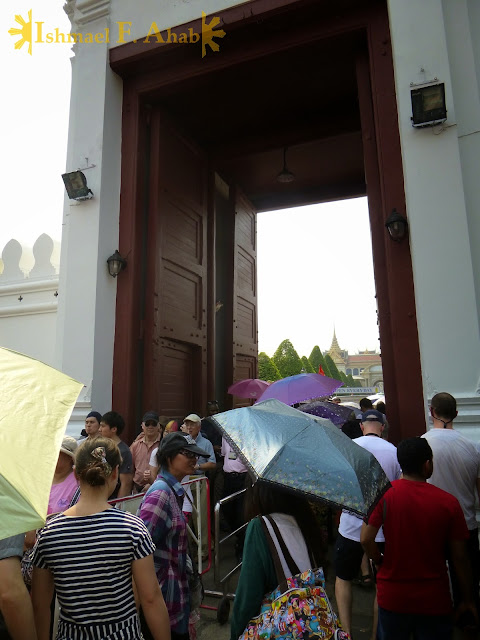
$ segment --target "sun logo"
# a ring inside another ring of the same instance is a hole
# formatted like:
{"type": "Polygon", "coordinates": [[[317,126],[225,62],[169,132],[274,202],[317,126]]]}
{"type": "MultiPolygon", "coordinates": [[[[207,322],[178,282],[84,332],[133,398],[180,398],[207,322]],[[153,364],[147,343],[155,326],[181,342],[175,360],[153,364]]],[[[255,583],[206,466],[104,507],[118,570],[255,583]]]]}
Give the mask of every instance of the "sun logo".
{"type": "Polygon", "coordinates": [[[32,10],[29,10],[28,15],[29,22],[25,22],[25,21],[21,15],[15,15],[15,22],[21,25],[21,29],[17,28],[12,28],[7,32],[13,36],[18,35],[22,37],[15,43],[15,49],[21,49],[25,43],[29,43],[28,52],[32,56],[32,10]]]}
{"type": "Polygon", "coordinates": [[[226,35],[225,31],[223,29],[215,30],[215,28],[220,22],[220,17],[213,17],[210,23],[206,23],[206,14],[202,10],[202,59],[206,54],[206,46],[208,45],[215,52],[219,52],[219,45],[214,40],[215,37],[222,38],[226,35]]]}

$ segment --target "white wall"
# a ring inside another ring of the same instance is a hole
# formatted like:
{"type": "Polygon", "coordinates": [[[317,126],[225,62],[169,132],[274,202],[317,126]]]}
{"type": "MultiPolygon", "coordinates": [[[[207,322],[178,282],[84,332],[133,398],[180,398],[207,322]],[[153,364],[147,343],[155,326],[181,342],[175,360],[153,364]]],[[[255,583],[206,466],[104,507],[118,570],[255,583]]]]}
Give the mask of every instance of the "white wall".
{"type": "Polygon", "coordinates": [[[49,365],[54,366],[54,360],[56,332],[56,321],[59,279],[57,271],[51,261],[54,248],[54,243],[50,237],[44,234],[34,243],[33,256],[30,248],[21,246],[16,240],[12,239],[3,247],[0,274],[0,346],[31,356],[49,365]]]}
{"type": "Polygon", "coordinates": [[[480,274],[478,257],[472,263],[471,232],[479,223],[471,220],[474,208],[478,213],[479,197],[478,190],[464,169],[472,160],[478,168],[478,146],[464,138],[466,132],[470,132],[480,116],[478,101],[478,58],[474,61],[465,0],[388,0],[389,9],[408,217],[409,221],[421,358],[425,394],[427,398],[440,391],[448,391],[458,398],[461,412],[472,427],[480,426],[480,405],[477,391],[480,371],[480,349],[476,282],[480,274]],[[415,129],[411,126],[410,84],[431,80],[436,77],[446,85],[448,119],[443,127],[415,129]],[[472,82],[477,94],[470,100],[472,82]]]}
{"type": "MultiPolygon", "coordinates": [[[[106,260],[118,247],[121,148],[122,83],[109,67],[108,44],[73,45],[75,55],[72,61],[72,87],[67,162],[67,172],[84,166],[88,157],[88,165],[96,165],[84,171],[88,184],[94,195],[93,199],[83,202],[72,202],[65,196],[60,279],[59,328],[57,339],[56,360],[58,368],[85,383],[85,389],[80,395],[74,417],[80,431],[86,413],[91,408],[103,413],[111,409],[112,371],[115,322],[116,282],[108,273],[106,260]]],[[[109,25],[108,2],[76,2],[69,2],[67,8],[74,32],[101,32],[109,25]]]]}

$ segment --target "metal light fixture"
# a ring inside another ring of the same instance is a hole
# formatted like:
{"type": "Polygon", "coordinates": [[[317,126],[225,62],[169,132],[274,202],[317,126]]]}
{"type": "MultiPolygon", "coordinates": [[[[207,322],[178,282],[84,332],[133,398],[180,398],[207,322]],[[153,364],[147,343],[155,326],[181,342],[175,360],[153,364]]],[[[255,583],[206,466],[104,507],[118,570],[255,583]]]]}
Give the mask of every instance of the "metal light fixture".
{"type": "Polygon", "coordinates": [[[432,82],[426,83],[419,85],[415,85],[411,82],[412,124],[413,127],[422,127],[433,126],[443,123],[447,118],[447,114],[445,92],[445,87],[444,83],[438,83],[437,78],[432,82]]]}
{"type": "Polygon", "coordinates": [[[110,256],[107,260],[108,269],[109,273],[112,277],[116,278],[119,273],[124,270],[127,266],[127,261],[121,255],[117,249],[115,253],[110,256]]]}
{"type": "Polygon", "coordinates": [[[393,240],[397,242],[401,242],[406,236],[408,224],[407,220],[404,216],[397,212],[395,207],[392,212],[385,222],[385,226],[388,230],[390,236],[393,240]]]}
{"type": "Polygon", "coordinates": [[[73,172],[62,174],[62,178],[64,182],[68,196],[71,200],[81,201],[91,199],[93,196],[93,192],[88,187],[86,178],[81,169],[73,172]]]}
{"type": "Polygon", "coordinates": [[[286,155],[287,147],[284,147],[283,154],[283,168],[281,172],[277,175],[276,180],[281,183],[287,183],[292,182],[295,178],[294,174],[288,170],[286,163],[286,155]]]}

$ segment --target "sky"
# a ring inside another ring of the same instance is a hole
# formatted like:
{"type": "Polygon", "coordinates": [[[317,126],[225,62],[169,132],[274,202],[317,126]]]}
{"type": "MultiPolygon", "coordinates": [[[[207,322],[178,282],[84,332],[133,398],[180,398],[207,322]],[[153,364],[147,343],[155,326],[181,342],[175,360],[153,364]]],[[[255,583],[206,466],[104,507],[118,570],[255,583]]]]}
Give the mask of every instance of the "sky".
{"type": "Polygon", "coordinates": [[[257,239],[259,330],[259,351],[264,351],[271,356],[283,339],[290,339],[299,355],[309,356],[314,346],[318,345],[322,351],[328,350],[335,330],[340,347],[354,353],[366,348],[379,350],[370,230],[367,199],[360,198],[273,212],[262,212],[257,215],[257,239]]]}
{"type": "MultiPolygon", "coordinates": [[[[259,350],[271,355],[284,339],[289,337],[300,356],[309,354],[316,344],[323,350],[330,348],[334,327],[341,348],[355,353],[360,349],[375,349],[379,348],[367,200],[363,198],[276,212],[265,212],[258,215],[258,306],[259,350]]],[[[25,247],[25,258],[21,266],[25,266],[31,258],[31,247],[40,234],[47,233],[56,241],[61,241],[64,189],[61,174],[79,167],[66,167],[71,65],[71,44],[33,44],[32,55],[28,55],[26,43],[19,51],[13,47],[19,37],[8,34],[9,28],[20,28],[14,16],[27,17],[30,8],[34,22],[44,21],[46,25],[68,33],[70,25],[61,0],[31,0],[26,4],[21,1],[3,0],[0,4],[0,55],[2,62],[2,86],[5,97],[0,125],[3,155],[1,166],[3,190],[1,200],[0,253],[10,239],[15,238],[25,247]]]]}

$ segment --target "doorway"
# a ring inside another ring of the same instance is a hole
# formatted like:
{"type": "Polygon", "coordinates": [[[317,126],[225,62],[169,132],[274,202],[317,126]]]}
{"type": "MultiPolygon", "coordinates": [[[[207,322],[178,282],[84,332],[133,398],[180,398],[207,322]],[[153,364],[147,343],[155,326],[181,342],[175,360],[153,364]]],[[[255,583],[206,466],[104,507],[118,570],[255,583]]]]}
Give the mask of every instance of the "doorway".
{"type": "Polygon", "coordinates": [[[256,374],[256,275],[255,212],[355,197],[368,196],[386,392],[392,416],[392,439],[409,434],[424,411],[411,262],[408,244],[394,246],[386,236],[384,221],[394,207],[406,211],[386,4],[382,1],[365,1],[360,9],[345,1],[345,11],[333,10],[324,2],[289,2],[273,9],[266,0],[247,3],[252,11],[248,18],[232,9],[221,13],[229,31],[220,55],[205,61],[193,60],[191,50],[165,47],[142,61],[131,44],[111,50],[111,65],[124,79],[124,103],[120,245],[134,266],[118,287],[113,402],[133,422],[147,404],[160,402],[159,387],[154,381],[166,361],[158,342],[178,343],[190,364],[177,370],[192,371],[196,397],[183,395],[175,409],[203,413],[205,404],[236,379],[256,374]],[[284,186],[272,179],[285,146],[295,150],[298,179],[284,186]],[[138,293],[146,270],[146,294],[143,309],[138,314],[138,293]],[[141,241],[146,229],[150,244],[147,257],[141,254],[141,241]],[[144,371],[139,372],[135,355],[140,348],[145,355],[144,371]],[[139,374],[143,380],[139,393],[134,392],[139,374]],[[217,234],[226,234],[220,251],[217,234]],[[165,300],[173,302],[168,312],[165,300]],[[179,303],[179,291],[186,303],[179,303]]]}

